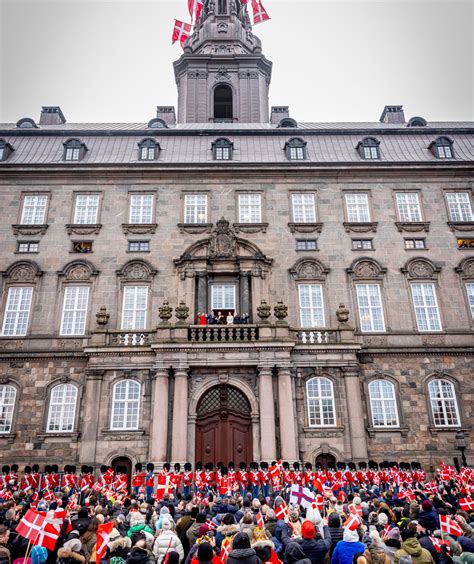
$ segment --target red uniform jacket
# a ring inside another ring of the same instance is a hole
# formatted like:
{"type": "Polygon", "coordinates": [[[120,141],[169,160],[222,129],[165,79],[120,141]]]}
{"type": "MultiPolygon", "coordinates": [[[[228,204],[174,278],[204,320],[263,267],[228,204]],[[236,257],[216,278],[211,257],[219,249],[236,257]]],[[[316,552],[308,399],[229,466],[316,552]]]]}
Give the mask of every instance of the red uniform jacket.
{"type": "Polygon", "coordinates": [[[143,472],[138,472],[133,475],[132,478],[132,487],[141,487],[143,486],[145,482],[146,472],[141,471],[143,472]]]}
{"type": "Polygon", "coordinates": [[[258,471],[252,470],[250,473],[250,483],[254,486],[260,485],[260,474],[258,471]]]}

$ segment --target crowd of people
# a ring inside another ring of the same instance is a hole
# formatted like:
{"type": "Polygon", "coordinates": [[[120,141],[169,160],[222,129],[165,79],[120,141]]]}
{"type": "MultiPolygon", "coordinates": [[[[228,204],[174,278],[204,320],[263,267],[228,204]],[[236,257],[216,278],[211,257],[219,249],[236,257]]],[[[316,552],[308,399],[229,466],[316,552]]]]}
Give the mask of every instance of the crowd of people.
{"type": "Polygon", "coordinates": [[[213,312],[206,314],[206,312],[198,312],[198,325],[229,325],[250,324],[250,315],[247,313],[241,313],[230,311],[223,313],[221,311],[213,312]]]}
{"type": "Polygon", "coordinates": [[[79,474],[75,466],[65,466],[61,473],[56,465],[46,466],[41,473],[38,466],[3,466],[0,482],[0,564],[19,562],[34,564],[47,563],[76,564],[85,562],[180,564],[342,564],[450,564],[454,562],[474,563],[474,470],[467,468],[458,469],[444,464],[429,478],[418,465],[341,465],[330,470],[313,469],[309,463],[303,468],[278,461],[270,465],[252,463],[249,470],[242,462],[237,472],[231,462],[228,466],[197,465],[193,471],[188,463],[182,473],[179,465],[166,464],[159,471],[151,464],[137,464],[129,487],[126,469],[102,466],[97,477],[91,467],[83,466],[79,474]],[[57,527],[53,546],[30,535],[40,518],[57,527]]]}

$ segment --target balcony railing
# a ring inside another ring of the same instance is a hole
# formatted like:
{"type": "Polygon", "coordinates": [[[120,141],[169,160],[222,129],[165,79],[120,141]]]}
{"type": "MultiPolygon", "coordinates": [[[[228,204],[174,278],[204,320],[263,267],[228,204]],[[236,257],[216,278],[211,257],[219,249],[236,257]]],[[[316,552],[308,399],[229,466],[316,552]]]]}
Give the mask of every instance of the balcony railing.
{"type": "Polygon", "coordinates": [[[256,325],[219,326],[217,325],[201,326],[190,326],[188,330],[188,340],[192,342],[250,342],[257,341],[259,337],[258,328],[256,325]]]}
{"type": "Polygon", "coordinates": [[[120,332],[108,332],[106,341],[109,346],[138,347],[149,346],[152,340],[151,336],[155,333],[148,332],[142,331],[144,332],[137,331],[133,332],[131,331],[129,332],[124,331],[120,332]]]}
{"type": "Polygon", "coordinates": [[[337,330],[329,329],[311,329],[300,329],[296,331],[296,340],[298,344],[317,345],[332,344],[338,342],[338,336],[339,332],[337,330]]]}

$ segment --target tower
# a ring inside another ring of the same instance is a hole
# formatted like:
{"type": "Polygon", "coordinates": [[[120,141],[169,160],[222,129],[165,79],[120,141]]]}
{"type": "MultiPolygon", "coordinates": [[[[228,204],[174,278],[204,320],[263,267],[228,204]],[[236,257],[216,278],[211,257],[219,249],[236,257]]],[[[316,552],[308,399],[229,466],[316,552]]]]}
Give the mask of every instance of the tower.
{"type": "Polygon", "coordinates": [[[185,123],[228,122],[249,123],[261,123],[269,121],[269,108],[268,95],[271,78],[272,64],[262,53],[261,41],[253,34],[247,4],[243,4],[241,0],[204,0],[202,11],[191,36],[186,42],[183,55],[173,64],[178,91],[178,122],[185,123]]]}

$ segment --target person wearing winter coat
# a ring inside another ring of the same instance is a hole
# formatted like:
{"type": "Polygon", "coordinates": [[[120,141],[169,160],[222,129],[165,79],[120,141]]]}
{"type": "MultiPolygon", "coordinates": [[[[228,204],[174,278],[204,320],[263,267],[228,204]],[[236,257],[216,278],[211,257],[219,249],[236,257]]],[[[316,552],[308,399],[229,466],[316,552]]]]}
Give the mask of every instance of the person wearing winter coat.
{"type": "Polygon", "coordinates": [[[344,529],[343,540],[337,543],[331,558],[331,564],[352,564],[354,555],[358,553],[364,553],[365,549],[365,545],[359,541],[359,536],[357,532],[349,529],[344,529]]]}
{"type": "Polygon", "coordinates": [[[74,538],[64,543],[63,547],[59,548],[57,555],[57,560],[58,564],[85,564],[86,560],[85,556],[82,552],[82,547],[81,542],[78,538],[74,538]]]}
{"type": "Polygon", "coordinates": [[[247,512],[244,516],[240,524],[240,532],[243,533],[247,534],[251,539],[254,527],[254,517],[253,513],[249,512],[247,512]]]}
{"type": "Polygon", "coordinates": [[[439,516],[437,512],[433,508],[432,503],[428,500],[424,500],[421,505],[421,511],[419,512],[417,520],[422,522],[427,530],[432,533],[439,528],[439,516]]]}
{"type": "Polygon", "coordinates": [[[154,556],[152,552],[147,548],[146,535],[142,532],[138,532],[133,534],[131,540],[132,544],[132,548],[129,553],[126,559],[126,564],[149,564],[154,561],[154,556]]]}
{"type": "Polygon", "coordinates": [[[330,556],[331,556],[338,542],[343,540],[343,536],[344,530],[342,526],[340,514],[336,512],[332,512],[328,518],[328,526],[331,539],[330,556]]]}
{"type": "Polygon", "coordinates": [[[265,519],[265,527],[272,537],[275,536],[275,533],[277,522],[274,510],[270,508],[266,510],[265,519]]]}
{"type": "Polygon", "coordinates": [[[251,548],[249,536],[245,533],[239,533],[233,538],[232,545],[232,549],[229,554],[227,561],[227,564],[262,564],[256,554],[255,550],[251,548]]]}
{"type": "Polygon", "coordinates": [[[270,534],[267,529],[263,528],[255,527],[253,531],[251,542],[251,546],[255,551],[258,557],[262,563],[281,564],[281,562],[275,550],[275,546],[270,537],[270,534]]]}
{"type": "Polygon", "coordinates": [[[301,545],[294,541],[290,541],[286,546],[285,551],[285,564],[311,564],[311,561],[306,557],[301,545]]]}
{"type": "Polygon", "coordinates": [[[383,549],[386,555],[389,559],[391,564],[393,564],[394,560],[395,553],[401,548],[401,540],[400,531],[398,527],[396,527],[389,531],[387,535],[383,539],[383,549]]]}
{"type": "Polygon", "coordinates": [[[126,536],[122,536],[118,529],[114,528],[111,532],[109,538],[108,547],[109,551],[108,556],[109,559],[113,557],[119,557],[125,559],[130,551],[132,544],[130,538],[126,536]]]}
{"type": "Polygon", "coordinates": [[[297,541],[303,549],[305,556],[310,560],[312,564],[323,564],[325,560],[326,555],[330,549],[332,541],[328,526],[323,526],[323,537],[317,533],[315,526],[311,521],[307,520],[302,523],[302,538],[297,541]]]}
{"type": "Polygon", "coordinates": [[[221,549],[223,541],[226,543],[230,543],[235,535],[240,532],[240,527],[235,522],[235,517],[231,514],[227,514],[222,517],[221,524],[215,532],[216,545],[221,549]]]}
{"type": "Polygon", "coordinates": [[[171,551],[174,551],[178,553],[180,557],[181,562],[184,558],[184,552],[182,544],[179,538],[172,528],[172,524],[170,520],[164,518],[161,523],[161,528],[156,537],[153,548],[153,552],[156,558],[158,564],[162,563],[167,553],[171,551]]]}
{"type": "Polygon", "coordinates": [[[189,542],[189,546],[192,547],[195,545],[197,540],[199,536],[199,530],[202,525],[206,522],[207,517],[206,513],[202,512],[196,516],[194,523],[190,526],[186,532],[187,537],[189,542]]]}
{"type": "Polygon", "coordinates": [[[409,529],[406,529],[401,532],[402,541],[400,550],[395,553],[394,560],[394,564],[399,564],[401,558],[411,558],[413,564],[434,564],[434,560],[429,551],[423,548],[420,544],[413,531],[409,529]]]}

